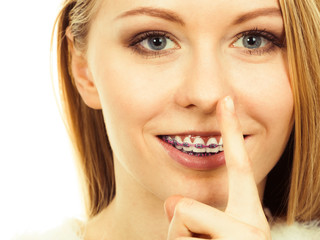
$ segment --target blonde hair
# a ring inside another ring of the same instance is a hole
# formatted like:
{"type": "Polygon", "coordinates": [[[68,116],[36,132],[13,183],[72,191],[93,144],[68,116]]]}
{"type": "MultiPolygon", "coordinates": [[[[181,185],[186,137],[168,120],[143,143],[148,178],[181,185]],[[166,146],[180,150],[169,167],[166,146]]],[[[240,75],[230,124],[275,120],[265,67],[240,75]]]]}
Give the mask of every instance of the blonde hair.
{"type": "Polygon", "coordinates": [[[319,48],[320,40],[320,0],[280,0],[286,32],[287,50],[292,89],[294,95],[295,127],[293,163],[287,215],[289,222],[295,219],[303,221],[315,219],[320,219],[320,127],[319,123],[320,119],[320,52],[319,48]]]}
{"type": "Polygon", "coordinates": [[[89,218],[93,217],[105,208],[112,200],[115,194],[115,183],[112,153],[105,127],[102,111],[89,108],[82,99],[76,87],[70,67],[71,56],[68,48],[68,44],[66,36],[66,30],[69,26],[74,39],[74,46],[82,51],[86,51],[87,40],[90,24],[92,22],[97,5],[96,0],[67,0],[61,10],[56,20],[55,29],[57,26],[57,61],[59,84],[62,106],[65,114],[67,130],[72,141],[79,161],[80,175],[83,182],[84,198],[86,209],[86,213],[89,218]]]}
{"type": "MultiPolygon", "coordinates": [[[[320,140],[320,129],[319,125],[320,117],[320,63],[320,4],[319,0],[279,0],[284,21],[286,36],[287,53],[291,83],[294,99],[294,111],[295,125],[286,149],[278,164],[269,174],[264,202],[271,204],[273,213],[276,217],[284,217],[289,222],[296,220],[303,221],[320,220],[320,140]],[[281,183],[282,187],[275,191],[272,183],[281,183]]],[[[98,9],[98,0],[66,0],[56,20],[55,29],[57,26],[57,55],[60,92],[68,130],[77,153],[84,180],[87,214],[90,219],[106,207],[115,195],[115,184],[112,153],[103,119],[102,111],[89,108],[82,100],[75,85],[70,68],[70,55],[66,35],[66,30],[69,26],[74,39],[75,47],[85,52],[87,45],[87,38],[91,23],[98,9]]]]}

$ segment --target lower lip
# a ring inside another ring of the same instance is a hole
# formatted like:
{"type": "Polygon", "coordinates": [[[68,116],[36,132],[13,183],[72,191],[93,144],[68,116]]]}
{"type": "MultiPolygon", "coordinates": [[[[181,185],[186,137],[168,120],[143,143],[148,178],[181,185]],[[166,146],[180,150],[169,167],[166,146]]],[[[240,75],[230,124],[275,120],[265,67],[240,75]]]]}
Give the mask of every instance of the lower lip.
{"type": "Polygon", "coordinates": [[[225,165],[225,158],[224,153],[223,151],[210,156],[199,157],[197,156],[190,155],[186,153],[180,151],[168,143],[159,138],[160,144],[161,144],[167,152],[168,154],[174,161],[187,168],[195,170],[199,170],[206,171],[215,169],[221,166],[225,165]]]}

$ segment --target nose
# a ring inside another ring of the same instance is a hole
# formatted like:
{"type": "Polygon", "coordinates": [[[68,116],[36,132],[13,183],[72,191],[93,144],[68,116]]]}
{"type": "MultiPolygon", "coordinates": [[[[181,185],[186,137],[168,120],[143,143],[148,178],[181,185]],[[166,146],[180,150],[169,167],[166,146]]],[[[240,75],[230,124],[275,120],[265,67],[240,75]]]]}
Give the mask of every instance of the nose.
{"type": "Polygon", "coordinates": [[[182,78],[179,87],[176,92],[175,99],[178,105],[184,108],[190,108],[197,109],[205,114],[209,114],[215,111],[218,100],[225,96],[228,92],[225,67],[223,63],[222,55],[210,47],[205,48],[205,46],[191,52],[184,64],[182,78]]]}

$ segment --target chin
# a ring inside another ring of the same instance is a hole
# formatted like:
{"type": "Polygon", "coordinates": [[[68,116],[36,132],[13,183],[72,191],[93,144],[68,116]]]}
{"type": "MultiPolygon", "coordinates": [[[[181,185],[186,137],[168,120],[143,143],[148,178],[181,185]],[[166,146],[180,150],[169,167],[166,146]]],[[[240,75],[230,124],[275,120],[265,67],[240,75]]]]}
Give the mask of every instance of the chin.
{"type": "Polygon", "coordinates": [[[219,177],[215,176],[216,177],[205,177],[207,178],[199,177],[193,177],[180,182],[179,186],[174,188],[170,187],[170,192],[167,196],[169,197],[173,195],[180,195],[184,197],[190,198],[221,210],[225,209],[228,199],[228,187],[227,176],[221,175],[219,177]]]}

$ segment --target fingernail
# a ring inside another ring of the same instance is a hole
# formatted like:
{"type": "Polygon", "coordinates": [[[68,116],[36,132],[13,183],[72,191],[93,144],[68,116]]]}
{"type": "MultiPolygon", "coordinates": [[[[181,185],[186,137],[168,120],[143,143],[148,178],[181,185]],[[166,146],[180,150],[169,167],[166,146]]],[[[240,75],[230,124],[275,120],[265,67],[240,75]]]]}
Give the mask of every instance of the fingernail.
{"type": "Polygon", "coordinates": [[[224,101],[226,110],[227,110],[231,113],[234,113],[235,112],[234,105],[232,98],[230,96],[226,96],[228,97],[225,97],[224,101]]]}

